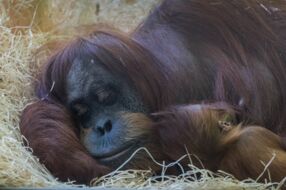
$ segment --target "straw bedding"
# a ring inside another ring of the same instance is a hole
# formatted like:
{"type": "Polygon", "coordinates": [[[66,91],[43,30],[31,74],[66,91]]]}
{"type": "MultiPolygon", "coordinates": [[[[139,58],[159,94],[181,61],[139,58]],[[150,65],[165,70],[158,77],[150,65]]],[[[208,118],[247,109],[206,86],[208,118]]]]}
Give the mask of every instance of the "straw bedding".
{"type": "MultiPolygon", "coordinates": [[[[64,33],[55,33],[54,30],[62,30],[82,24],[103,23],[108,23],[114,25],[122,30],[127,31],[134,27],[147,15],[149,11],[158,1],[140,0],[94,0],[79,1],[73,0],[64,0],[60,1],[52,0],[44,0],[8,1],[0,1],[0,119],[0,187],[69,187],[74,186],[72,182],[62,183],[53,177],[45,167],[38,162],[38,159],[31,154],[32,150],[23,146],[24,139],[19,132],[19,116],[26,104],[33,101],[33,82],[35,79],[35,75],[42,61],[32,56],[38,51],[41,46],[52,39],[62,38],[64,33]]],[[[91,185],[110,187],[119,187],[140,188],[147,187],[151,189],[267,189],[275,189],[272,183],[259,184],[253,180],[239,181],[224,173],[214,174],[206,170],[200,170],[190,164],[191,171],[186,172],[182,175],[177,177],[171,176],[164,176],[163,171],[161,176],[153,176],[150,170],[142,171],[135,170],[123,171],[116,171],[99,179],[94,179],[91,185]],[[193,174],[201,171],[202,175],[201,179],[195,179],[193,174]]],[[[48,56],[48,52],[42,52],[42,57],[48,56]]]]}

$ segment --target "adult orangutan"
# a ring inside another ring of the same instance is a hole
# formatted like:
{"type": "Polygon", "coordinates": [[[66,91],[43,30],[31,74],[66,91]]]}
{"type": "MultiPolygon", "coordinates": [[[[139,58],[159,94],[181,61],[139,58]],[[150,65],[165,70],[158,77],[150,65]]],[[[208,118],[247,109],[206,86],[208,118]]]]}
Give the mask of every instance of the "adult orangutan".
{"type": "MultiPolygon", "coordinates": [[[[50,57],[40,75],[36,90],[39,101],[27,107],[22,114],[20,126],[23,134],[28,140],[34,152],[53,174],[61,180],[73,179],[80,183],[88,183],[92,178],[103,175],[119,166],[139,147],[146,147],[158,161],[172,162],[188,152],[199,157],[204,166],[212,171],[223,170],[232,174],[239,179],[257,178],[264,168],[262,162],[266,163],[275,155],[269,169],[272,181],[280,181],[286,174],[286,155],[283,137],[286,132],[286,11],[286,1],[280,0],[165,0],[150,14],[148,18],[131,33],[127,34],[110,29],[101,28],[91,33],[73,40],[50,57]]],[[[145,153],[139,152],[124,168],[141,169],[152,168],[155,172],[160,170],[145,153]]],[[[182,160],[182,166],[187,167],[188,160],[182,160]]],[[[266,175],[259,180],[265,180],[266,175]]],[[[193,164],[200,166],[199,162],[193,164]]]]}

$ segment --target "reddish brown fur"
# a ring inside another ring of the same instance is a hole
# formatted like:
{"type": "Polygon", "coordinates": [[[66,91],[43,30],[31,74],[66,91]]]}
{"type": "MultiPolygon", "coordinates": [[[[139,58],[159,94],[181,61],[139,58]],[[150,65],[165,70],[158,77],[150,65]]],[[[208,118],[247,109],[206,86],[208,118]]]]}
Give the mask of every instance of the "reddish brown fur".
{"type": "Polygon", "coordinates": [[[33,153],[38,156],[41,162],[53,173],[55,177],[59,177],[60,180],[65,181],[69,179],[72,180],[76,179],[78,183],[88,183],[95,176],[100,176],[108,172],[107,168],[98,164],[87,152],[80,142],[78,136],[78,129],[76,129],[72,119],[66,109],[60,105],[52,104],[45,101],[40,101],[30,106],[27,107],[23,113],[24,117],[23,116],[20,124],[21,128],[21,132],[28,140],[28,145],[33,148],[33,153]]]}
{"type": "MultiPolygon", "coordinates": [[[[199,157],[200,161],[193,157],[193,163],[199,167],[205,167],[213,171],[221,170],[232,174],[239,179],[244,179],[248,177],[255,179],[262,174],[266,164],[274,157],[274,159],[268,169],[270,172],[270,179],[267,170],[262,177],[258,180],[263,181],[266,179],[276,181],[281,181],[286,175],[286,157],[285,146],[279,136],[266,129],[259,126],[251,126],[232,125],[234,121],[235,111],[230,107],[224,104],[211,104],[209,105],[194,105],[177,107],[170,110],[159,115],[160,121],[155,127],[159,128],[157,137],[158,136],[160,140],[163,152],[167,153],[168,159],[177,160],[182,156],[184,152],[188,152],[199,157]],[[221,125],[219,121],[228,121],[231,125],[226,127],[221,125]],[[173,129],[176,125],[176,130],[173,129]]],[[[185,165],[189,163],[189,160],[185,160],[185,165]]]]}
{"type": "MultiPolygon", "coordinates": [[[[82,182],[87,182],[93,177],[101,175],[107,171],[88,155],[79,142],[78,135],[68,111],[64,109],[66,94],[65,87],[66,77],[73,61],[77,57],[96,57],[112,72],[124,77],[139,93],[152,112],[160,112],[152,116],[153,121],[148,121],[144,115],[136,131],[131,132],[137,126],[138,115],[132,120],[126,116],[134,126],[126,138],[147,137],[146,145],[159,161],[172,161],[177,159],[188,151],[198,156],[206,167],[214,171],[221,169],[231,173],[241,180],[248,177],[257,178],[264,168],[260,161],[267,162],[271,159],[273,151],[277,154],[269,169],[273,180],[280,181],[286,174],[286,156],[282,138],[286,132],[286,69],[286,22],[286,4],[284,0],[241,0],[237,1],[207,0],[165,0],[132,34],[124,34],[108,29],[97,30],[91,34],[77,38],[55,53],[46,64],[37,87],[37,96],[46,101],[33,104],[24,111],[21,122],[21,130],[28,140],[35,153],[51,171],[62,180],[69,178],[82,182]],[[219,122],[224,121],[226,116],[231,118],[232,126],[226,132],[219,122]],[[225,102],[213,104],[204,104],[204,102],[225,102]],[[199,101],[199,106],[190,105],[199,101]],[[137,131],[142,127],[142,134],[137,131]],[[243,123],[243,127],[236,124],[243,123]]],[[[139,154],[128,167],[132,168],[151,167],[158,170],[145,155],[139,154]]],[[[265,179],[265,174],[260,180],[265,179]]]]}

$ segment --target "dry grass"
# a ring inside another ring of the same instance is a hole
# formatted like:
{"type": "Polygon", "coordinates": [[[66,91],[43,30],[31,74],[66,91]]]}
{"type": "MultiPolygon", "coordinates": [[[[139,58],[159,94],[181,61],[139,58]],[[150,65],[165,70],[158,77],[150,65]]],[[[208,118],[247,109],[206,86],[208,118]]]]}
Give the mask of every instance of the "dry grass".
{"type": "MultiPolygon", "coordinates": [[[[37,65],[32,60],[33,51],[34,51],[46,42],[47,36],[44,34],[32,34],[29,28],[25,29],[25,32],[13,33],[11,28],[6,27],[4,22],[2,22],[0,28],[0,108],[0,140],[0,184],[3,186],[41,186],[58,184],[49,173],[26,148],[22,146],[22,138],[19,132],[18,124],[19,120],[19,114],[26,104],[31,100],[32,84],[33,78],[32,73],[34,73],[37,65]]],[[[2,12],[1,21],[5,21],[9,18],[2,12]]],[[[2,10],[5,8],[1,7],[2,10]]]]}
{"type": "MultiPolygon", "coordinates": [[[[60,183],[52,176],[44,166],[39,163],[37,158],[32,155],[30,149],[22,145],[23,139],[19,132],[19,115],[27,103],[31,102],[33,98],[33,87],[34,75],[41,63],[33,58],[35,51],[49,40],[61,37],[50,32],[55,28],[61,29],[76,26],[81,23],[85,24],[89,24],[93,22],[105,22],[110,23],[126,31],[135,27],[138,23],[148,12],[150,8],[157,1],[139,0],[113,0],[94,1],[88,0],[82,3],[84,1],[54,1],[39,0],[15,1],[0,1],[0,111],[0,187],[45,187],[62,186],[64,187],[72,185],[71,183],[60,183]],[[96,12],[93,7],[98,7],[96,12]]],[[[153,176],[150,170],[142,171],[135,170],[121,171],[116,171],[108,175],[93,181],[92,184],[107,187],[122,187],[137,188],[148,187],[152,189],[253,189],[275,189],[270,183],[261,184],[257,183],[253,180],[239,181],[224,173],[214,174],[209,171],[200,169],[190,165],[191,170],[186,172],[180,176],[165,176],[163,172],[161,176],[153,176]],[[193,176],[198,173],[201,173],[201,178],[197,179],[193,176]]],[[[163,165],[162,171],[166,169],[163,165]]]]}

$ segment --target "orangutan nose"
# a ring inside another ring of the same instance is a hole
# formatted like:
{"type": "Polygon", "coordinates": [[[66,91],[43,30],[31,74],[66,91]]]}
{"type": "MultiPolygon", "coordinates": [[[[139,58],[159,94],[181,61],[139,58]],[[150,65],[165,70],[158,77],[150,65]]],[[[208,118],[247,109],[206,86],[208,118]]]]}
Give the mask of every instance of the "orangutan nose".
{"type": "Polygon", "coordinates": [[[110,119],[101,119],[101,120],[97,122],[96,126],[93,128],[94,132],[100,136],[103,136],[108,133],[112,130],[112,123],[110,119]]]}

